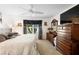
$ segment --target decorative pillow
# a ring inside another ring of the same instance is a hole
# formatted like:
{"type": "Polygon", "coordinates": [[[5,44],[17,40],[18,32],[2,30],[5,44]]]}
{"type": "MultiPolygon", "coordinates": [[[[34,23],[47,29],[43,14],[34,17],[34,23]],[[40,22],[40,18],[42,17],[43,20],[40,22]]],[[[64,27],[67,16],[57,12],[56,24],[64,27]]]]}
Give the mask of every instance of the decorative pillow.
{"type": "Polygon", "coordinates": [[[37,49],[41,55],[60,55],[60,53],[54,48],[56,47],[52,47],[54,46],[47,40],[39,40],[35,43],[37,43],[37,49]]]}
{"type": "Polygon", "coordinates": [[[0,34],[0,42],[2,42],[6,40],[8,38],[4,35],[0,34]]]}
{"type": "Polygon", "coordinates": [[[17,36],[18,36],[20,35],[16,32],[12,32],[8,34],[8,37],[9,39],[14,38],[17,36]]]}

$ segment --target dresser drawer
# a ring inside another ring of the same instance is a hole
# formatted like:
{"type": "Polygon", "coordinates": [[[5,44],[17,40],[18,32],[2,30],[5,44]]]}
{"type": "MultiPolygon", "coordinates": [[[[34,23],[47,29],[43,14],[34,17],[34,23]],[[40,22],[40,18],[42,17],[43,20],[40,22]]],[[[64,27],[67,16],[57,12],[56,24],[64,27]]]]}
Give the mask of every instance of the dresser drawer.
{"type": "Polygon", "coordinates": [[[57,34],[58,36],[67,37],[71,37],[71,33],[70,33],[58,32],[57,34]]]}
{"type": "Polygon", "coordinates": [[[64,54],[62,50],[57,46],[56,49],[58,51],[62,54],[64,54]]]}
{"type": "Polygon", "coordinates": [[[68,42],[71,42],[71,37],[69,36],[63,36],[59,35],[61,36],[57,36],[57,39],[64,40],[68,42]]]}
{"type": "Polygon", "coordinates": [[[71,43],[64,40],[59,40],[56,42],[61,44],[62,43],[70,47],[71,47],[72,44],[71,43]]]}
{"type": "Polygon", "coordinates": [[[71,44],[63,41],[57,41],[57,45],[58,45],[62,46],[62,48],[65,47],[63,48],[71,49],[71,44]],[[65,43],[65,44],[64,45],[64,43],[65,43]]]}
{"type": "Polygon", "coordinates": [[[65,55],[70,55],[71,54],[71,50],[67,50],[65,47],[65,49],[61,48],[63,47],[57,46],[56,50],[57,50],[61,53],[65,55]]]}
{"type": "Polygon", "coordinates": [[[69,37],[57,36],[57,41],[64,41],[68,43],[72,44],[72,42],[70,38],[72,37],[69,38],[69,37]]]}
{"type": "Polygon", "coordinates": [[[79,48],[78,49],[79,45],[79,24],[71,23],[73,24],[63,24],[58,26],[57,33],[56,46],[57,50],[62,53],[65,54],[71,54],[75,55],[75,54],[79,55],[79,50],[78,52],[79,48]]]}

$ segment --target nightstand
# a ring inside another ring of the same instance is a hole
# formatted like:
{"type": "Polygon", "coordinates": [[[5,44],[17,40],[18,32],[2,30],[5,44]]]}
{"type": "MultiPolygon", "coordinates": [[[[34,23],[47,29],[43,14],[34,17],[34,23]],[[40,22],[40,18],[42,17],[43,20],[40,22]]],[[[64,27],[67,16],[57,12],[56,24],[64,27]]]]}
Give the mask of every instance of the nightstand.
{"type": "Polygon", "coordinates": [[[54,39],[57,35],[56,31],[52,31],[54,32],[47,32],[46,35],[46,39],[50,41],[53,45],[54,46],[55,46],[54,41],[54,39]]]}

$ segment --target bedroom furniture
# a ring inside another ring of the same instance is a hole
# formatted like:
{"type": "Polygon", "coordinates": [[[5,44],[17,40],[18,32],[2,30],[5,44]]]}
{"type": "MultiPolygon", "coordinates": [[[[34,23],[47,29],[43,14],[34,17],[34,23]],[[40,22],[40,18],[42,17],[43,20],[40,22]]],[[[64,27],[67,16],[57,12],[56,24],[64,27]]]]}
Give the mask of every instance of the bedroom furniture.
{"type": "Polygon", "coordinates": [[[57,34],[56,45],[56,49],[61,53],[65,55],[75,55],[79,54],[79,24],[66,24],[58,26],[57,34]]]}
{"type": "Polygon", "coordinates": [[[52,32],[48,32],[46,35],[46,39],[50,41],[53,45],[54,46],[55,46],[54,41],[54,39],[57,35],[56,31],[52,32]]]}

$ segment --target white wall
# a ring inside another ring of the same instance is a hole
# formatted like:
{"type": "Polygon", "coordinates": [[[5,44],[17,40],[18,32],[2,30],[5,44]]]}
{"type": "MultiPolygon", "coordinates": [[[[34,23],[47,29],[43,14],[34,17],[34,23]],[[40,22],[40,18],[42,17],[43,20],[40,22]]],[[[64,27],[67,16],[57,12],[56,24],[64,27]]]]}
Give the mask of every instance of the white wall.
{"type": "Polygon", "coordinates": [[[8,26],[14,23],[14,17],[11,15],[3,14],[2,17],[2,23],[6,25],[5,26],[7,25],[8,26]]]}

